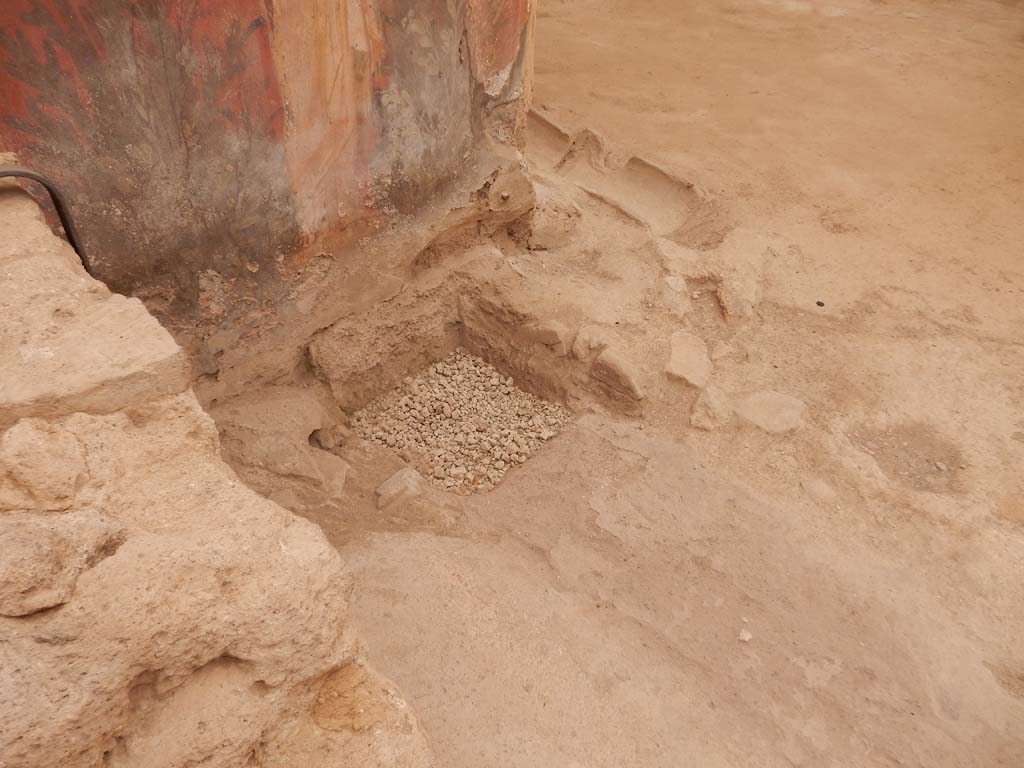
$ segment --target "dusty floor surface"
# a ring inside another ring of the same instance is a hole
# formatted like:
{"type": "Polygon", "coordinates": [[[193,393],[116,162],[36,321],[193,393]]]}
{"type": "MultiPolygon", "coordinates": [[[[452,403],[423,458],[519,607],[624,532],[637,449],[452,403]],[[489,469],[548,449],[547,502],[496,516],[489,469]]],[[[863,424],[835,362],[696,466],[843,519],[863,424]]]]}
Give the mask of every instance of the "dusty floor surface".
{"type": "MultiPolygon", "coordinates": [[[[586,129],[705,191],[714,208],[684,227],[672,220],[672,199],[625,175],[571,171],[585,195],[577,240],[559,249],[520,256],[516,270],[619,334],[649,381],[643,419],[585,414],[491,493],[464,499],[433,491],[410,508],[382,515],[372,506],[372,487],[396,467],[350,453],[349,493],[364,492],[363,518],[319,520],[357,573],[352,610],[375,665],[405,692],[443,766],[492,766],[1024,766],[1024,217],[1024,6],[1014,2],[791,1],[547,0],[540,5],[535,109],[570,134],[586,129]],[[672,333],[683,328],[708,341],[714,360],[711,382],[731,398],[769,388],[807,403],[799,430],[775,435],[734,420],[710,431],[690,426],[696,391],[662,375],[672,333]],[[737,275],[736,303],[684,269],[683,312],[662,312],[659,288],[674,258],[712,253],[737,275]],[[647,209],[646,228],[624,214],[632,203],[647,209]],[[666,255],[665,234],[694,248],[666,255]]],[[[554,174],[551,131],[531,132],[533,168],[554,174]]]]}

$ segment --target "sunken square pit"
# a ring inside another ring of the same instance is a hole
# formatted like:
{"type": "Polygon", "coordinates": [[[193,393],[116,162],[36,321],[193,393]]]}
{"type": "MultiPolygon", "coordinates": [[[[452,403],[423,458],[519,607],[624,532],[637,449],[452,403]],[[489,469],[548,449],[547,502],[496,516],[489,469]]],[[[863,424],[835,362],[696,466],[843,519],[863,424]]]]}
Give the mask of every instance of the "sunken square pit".
{"type": "Polygon", "coordinates": [[[490,364],[460,348],[443,360],[432,365],[415,377],[406,377],[401,386],[372,402],[353,416],[352,424],[357,434],[365,439],[394,450],[406,461],[415,467],[436,486],[455,493],[465,494],[492,490],[510,468],[524,463],[571,420],[571,413],[562,406],[541,399],[516,387],[511,377],[504,377],[490,364]]]}

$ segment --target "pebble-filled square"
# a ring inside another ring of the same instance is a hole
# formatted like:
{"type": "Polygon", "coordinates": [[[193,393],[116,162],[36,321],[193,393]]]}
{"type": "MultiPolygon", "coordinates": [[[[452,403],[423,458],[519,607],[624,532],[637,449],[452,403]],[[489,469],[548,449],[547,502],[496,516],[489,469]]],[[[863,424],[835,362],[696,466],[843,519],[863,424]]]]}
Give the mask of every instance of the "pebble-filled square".
{"type": "Polygon", "coordinates": [[[376,400],[353,416],[355,432],[367,440],[393,449],[435,485],[457,494],[491,490],[513,466],[524,463],[528,457],[556,435],[572,418],[568,410],[517,388],[511,377],[502,377],[490,364],[460,348],[419,375],[405,378],[400,387],[376,400]]]}

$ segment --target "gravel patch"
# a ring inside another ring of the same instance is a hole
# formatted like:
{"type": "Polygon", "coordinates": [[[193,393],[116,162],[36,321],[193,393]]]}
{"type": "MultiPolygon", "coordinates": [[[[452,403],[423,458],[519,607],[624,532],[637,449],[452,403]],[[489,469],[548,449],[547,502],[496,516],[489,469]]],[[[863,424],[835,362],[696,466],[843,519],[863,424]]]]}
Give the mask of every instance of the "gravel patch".
{"type": "Polygon", "coordinates": [[[399,388],[383,396],[355,414],[352,421],[355,432],[363,438],[396,451],[403,459],[417,468],[435,486],[461,494],[492,490],[510,468],[526,461],[528,457],[556,435],[571,418],[571,414],[562,406],[545,401],[517,388],[510,377],[502,377],[491,365],[460,348],[416,377],[407,377],[399,388]]]}

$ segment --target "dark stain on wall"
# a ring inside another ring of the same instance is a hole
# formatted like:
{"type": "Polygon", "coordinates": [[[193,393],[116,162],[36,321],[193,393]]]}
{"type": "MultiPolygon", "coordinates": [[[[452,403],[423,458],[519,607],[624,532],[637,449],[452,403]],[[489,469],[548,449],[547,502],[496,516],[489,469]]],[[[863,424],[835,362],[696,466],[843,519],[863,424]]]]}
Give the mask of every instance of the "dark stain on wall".
{"type": "Polygon", "coordinates": [[[271,314],[299,270],[315,256],[324,237],[356,240],[390,217],[415,212],[436,197],[464,169],[487,134],[486,117],[516,107],[529,0],[219,0],[0,0],[0,152],[14,152],[19,163],[52,177],[64,188],[99,277],[117,291],[139,296],[166,322],[180,328],[201,319],[207,327],[246,307],[271,314]]]}
{"type": "Polygon", "coordinates": [[[387,64],[388,84],[378,91],[382,155],[387,158],[388,200],[401,213],[411,212],[444,188],[458,172],[467,158],[475,139],[471,117],[472,103],[471,74],[464,44],[465,8],[442,0],[393,0],[383,3],[385,22],[383,26],[389,58],[387,64]]]}
{"type": "Polygon", "coordinates": [[[293,247],[297,239],[282,139],[284,115],[270,48],[269,21],[260,0],[234,0],[212,3],[195,0],[5,0],[0,9],[0,149],[16,151],[21,163],[54,177],[69,193],[77,220],[101,278],[118,291],[144,293],[158,309],[188,311],[197,299],[197,272],[212,268],[227,278],[249,279],[277,253],[293,247]]]}

